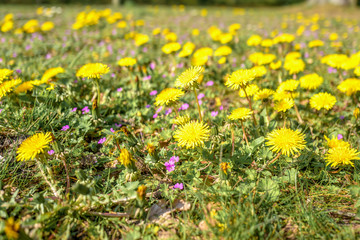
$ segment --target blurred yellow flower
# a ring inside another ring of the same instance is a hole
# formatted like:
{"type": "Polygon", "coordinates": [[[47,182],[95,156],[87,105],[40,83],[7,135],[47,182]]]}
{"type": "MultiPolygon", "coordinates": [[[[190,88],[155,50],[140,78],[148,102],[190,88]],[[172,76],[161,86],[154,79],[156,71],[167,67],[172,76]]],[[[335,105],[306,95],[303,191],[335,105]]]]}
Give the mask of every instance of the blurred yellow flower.
{"type": "Polygon", "coordinates": [[[197,81],[200,76],[204,71],[204,68],[200,66],[195,66],[191,67],[179,75],[175,83],[175,87],[177,87],[185,89],[196,87],[198,83],[197,81]]]}
{"type": "Polygon", "coordinates": [[[238,108],[234,110],[233,110],[229,116],[228,115],[228,119],[233,120],[238,120],[243,121],[251,117],[251,114],[254,112],[247,108],[238,108]]]}
{"type": "Polygon", "coordinates": [[[132,66],[136,64],[137,63],[136,59],[130,57],[126,57],[121,59],[116,63],[120,66],[132,66]]]}
{"type": "Polygon", "coordinates": [[[180,97],[184,95],[184,93],[182,90],[174,88],[167,88],[163,90],[157,95],[157,96],[155,100],[155,105],[157,106],[161,105],[161,106],[174,104],[178,99],[180,97]]]}
{"type": "Polygon", "coordinates": [[[294,100],[291,98],[286,98],[282,99],[278,101],[276,101],[274,105],[274,109],[278,112],[285,112],[290,109],[294,106],[294,100]]]}
{"type": "Polygon", "coordinates": [[[330,110],[335,105],[336,101],[336,97],[328,93],[318,93],[311,97],[310,102],[311,109],[312,108],[319,110],[323,108],[327,110],[330,110]]]}
{"type": "Polygon", "coordinates": [[[108,66],[104,64],[100,63],[89,63],[84,65],[77,71],[76,76],[82,78],[90,78],[97,79],[101,78],[101,76],[109,72],[110,70],[108,66]]]}
{"type": "Polygon", "coordinates": [[[300,84],[301,88],[308,89],[308,90],[317,89],[323,82],[323,78],[317,74],[315,73],[311,74],[309,74],[305,75],[300,78],[300,84]]]}

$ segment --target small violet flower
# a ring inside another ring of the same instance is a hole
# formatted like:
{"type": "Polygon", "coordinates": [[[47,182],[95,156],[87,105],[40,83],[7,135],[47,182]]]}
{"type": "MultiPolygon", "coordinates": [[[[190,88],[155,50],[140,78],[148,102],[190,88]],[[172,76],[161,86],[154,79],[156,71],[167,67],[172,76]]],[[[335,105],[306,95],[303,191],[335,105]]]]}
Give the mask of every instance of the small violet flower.
{"type": "Polygon", "coordinates": [[[157,94],[157,92],[158,91],[154,90],[150,92],[150,96],[153,96],[157,94]]]}
{"type": "Polygon", "coordinates": [[[173,187],[173,189],[176,189],[183,190],[183,183],[176,183],[173,187]]]}
{"type": "Polygon", "coordinates": [[[216,117],[218,115],[218,111],[212,111],[211,114],[212,117],[216,117]]]}
{"type": "Polygon", "coordinates": [[[343,139],[343,135],[342,134],[338,134],[337,137],[338,141],[339,140],[343,139]]]}
{"type": "Polygon", "coordinates": [[[106,141],[106,137],[102,138],[98,141],[98,144],[102,144],[106,141]]]}
{"type": "Polygon", "coordinates": [[[50,155],[52,155],[56,152],[53,150],[49,150],[48,153],[50,155]]]}
{"type": "Polygon", "coordinates": [[[212,81],[208,81],[206,84],[206,86],[213,86],[214,84],[214,82],[212,81]]]}
{"type": "Polygon", "coordinates": [[[61,131],[66,131],[70,128],[69,125],[66,125],[62,127],[61,131]]]}

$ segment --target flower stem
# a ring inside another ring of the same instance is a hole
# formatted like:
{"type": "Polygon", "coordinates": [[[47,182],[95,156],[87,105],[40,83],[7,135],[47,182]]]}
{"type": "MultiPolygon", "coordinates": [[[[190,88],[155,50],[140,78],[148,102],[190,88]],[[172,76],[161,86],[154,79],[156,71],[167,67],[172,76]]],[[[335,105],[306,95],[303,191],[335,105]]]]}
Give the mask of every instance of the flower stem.
{"type": "Polygon", "coordinates": [[[249,144],[247,136],[244,125],[243,126],[243,121],[241,121],[242,131],[243,129],[243,135],[247,144],[248,147],[249,145],[249,144]]]}
{"type": "Polygon", "coordinates": [[[59,198],[59,196],[55,188],[48,178],[43,169],[42,163],[38,160],[35,160],[42,175],[45,181],[50,187],[50,189],[51,189],[53,193],[56,198],[59,198]]]}
{"type": "Polygon", "coordinates": [[[304,123],[300,115],[297,107],[295,103],[294,106],[294,108],[298,119],[300,124],[303,124],[304,123]]]}
{"type": "Polygon", "coordinates": [[[281,152],[279,152],[276,157],[269,162],[266,166],[266,167],[270,165],[276,161],[281,155],[281,152]]]}
{"type": "Polygon", "coordinates": [[[95,101],[94,99],[93,106],[93,114],[95,118],[99,118],[100,114],[99,108],[100,106],[100,86],[98,80],[99,79],[94,79],[97,95],[97,97],[95,101]]]}
{"type": "Polygon", "coordinates": [[[196,100],[199,113],[200,122],[202,122],[202,118],[200,106],[197,95],[196,88],[195,87],[193,88],[196,100]]]}
{"type": "Polygon", "coordinates": [[[249,104],[249,107],[252,112],[252,116],[255,127],[257,124],[254,111],[253,110],[251,100],[248,95],[245,88],[243,88],[245,94],[249,104]]]}
{"type": "Polygon", "coordinates": [[[232,157],[234,153],[235,141],[235,136],[233,126],[231,126],[231,130],[232,140],[232,148],[231,155],[232,157]]]}

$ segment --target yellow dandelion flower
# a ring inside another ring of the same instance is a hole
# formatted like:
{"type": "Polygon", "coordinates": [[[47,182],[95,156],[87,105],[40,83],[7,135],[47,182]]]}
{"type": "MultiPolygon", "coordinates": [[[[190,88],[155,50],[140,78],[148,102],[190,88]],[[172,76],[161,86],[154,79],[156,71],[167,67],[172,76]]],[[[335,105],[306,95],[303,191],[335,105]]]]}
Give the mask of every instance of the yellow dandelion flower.
{"type": "MultiPolygon", "coordinates": [[[[356,76],[360,77],[360,66],[359,66],[355,68],[354,73],[356,76]]],[[[1,76],[1,73],[0,73],[0,76],[1,76]]],[[[1,70],[0,71],[1,72],[1,70]]],[[[1,78],[1,77],[0,78],[1,78]]]]}
{"type": "Polygon", "coordinates": [[[290,109],[294,106],[294,100],[291,98],[284,98],[279,101],[275,102],[274,107],[274,109],[278,112],[285,112],[290,109]]]}
{"type": "Polygon", "coordinates": [[[206,64],[208,60],[209,57],[206,55],[199,55],[197,56],[193,56],[191,59],[191,65],[196,66],[201,66],[206,64]]]}
{"type": "Polygon", "coordinates": [[[148,143],[146,146],[146,150],[148,151],[149,155],[153,156],[152,155],[155,153],[156,148],[152,143],[148,143]]]}
{"type": "Polygon", "coordinates": [[[42,77],[40,81],[43,83],[47,83],[50,79],[55,77],[58,74],[63,73],[66,71],[61,67],[54,67],[56,68],[51,68],[45,71],[45,72],[42,77]]]}
{"type": "Polygon", "coordinates": [[[26,81],[28,82],[24,82],[15,88],[14,92],[18,94],[19,93],[30,91],[33,89],[34,85],[32,81],[26,81]]]}
{"type": "Polygon", "coordinates": [[[41,25],[41,31],[46,32],[52,30],[55,26],[53,22],[49,21],[45,22],[41,25]]]}
{"type": "Polygon", "coordinates": [[[250,54],[248,58],[249,58],[250,61],[254,64],[258,65],[262,65],[263,62],[262,62],[264,55],[262,52],[257,52],[250,54]]]}
{"type": "Polygon", "coordinates": [[[247,41],[247,45],[250,46],[257,46],[261,44],[262,38],[261,36],[257,35],[252,35],[247,41]]]}
{"type": "Polygon", "coordinates": [[[249,97],[253,96],[258,92],[259,88],[256,84],[251,84],[247,86],[246,87],[244,92],[244,89],[240,89],[239,92],[239,96],[242,97],[246,97],[247,94],[248,98],[249,97]],[[246,94],[245,93],[246,90],[246,94]]]}
{"type": "Polygon", "coordinates": [[[128,150],[125,148],[124,147],[121,151],[120,155],[117,159],[120,163],[126,167],[128,167],[134,163],[135,161],[135,160],[128,150]]]}
{"type": "Polygon", "coordinates": [[[289,98],[293,99],[297,97],[300,94],[295,92],[280,91],[278,90],[273,94],[273,98],[275,101],[279,101],[283,99],[289,98]]]}
{"type": "Polygon", "coordinates": [[[298,87],[300,83],[298,80],[290,79],[291,80],[287,80],[281,83],[278,88],[277,91],[281,92],[288,91],[286,92],[291,92],[295,91],[298,87]]]}
{"type": "Polygon", "coordinates": [[[355,118],[355,119],[359,119],[358,118],[360,115],[360,108],[355,108],[353,112],[353,114],[355,118]]]}
{"type": "Polygon", "coordinates": [[[51,132],[46,132],[48,133],[38,133],[30,137],[23,141],[21,145],[18,147],[17,152],[17,159],[18,161],[22,161],[33,160],[38,154],[43,153],[46,148],[48,148],[49,143],[52,141],[51,132]]]}
{"type": "Polygon", "coordinates": [[[282,34],[274,38],[274,42],[275,44],[280,43],[290,43],[295,40],[295,36],[291,34],[285,33],[282,34]]]}
{"type": "Polygon", "coordinates": [[[303,60],[301,59],[294,59],[286,61],[285,60],[284,67],[289,73],[290,74],[296,74],[304,70],[305,68],[305,64],[303,60]]]}
{"type": "Polygon", "coordinates": [[[0,85],[0,99],[5,96],[6,96],[7,93],[12,91],[15,86],[21,83],[21,79],[13,79],[15,80],[6,81],[1,84],[0,85]]]}
{"type": "Polygon", "coordinates": [[[219,35],[219,40],[221,44],[225,44],[230,42],[231,40],[232,42],[233,36],[231,33],[223,33],[219,35]]]}
{"type": "Polygon", "coordinates": [[[86,78],[84,77],[89,78],[97,79],[101,78],[101,76],[109,72],[110,70],[108,66],[104,64],[100,63],[90,63],[83,65],[77,72],[76,77],[86,78]]]}
{"type": "Polygon", "coordinates": [[[337,88],[342,92],[349,96],[356,93],[356,92],[360,91],[360,79],[353,78],[349,78],[340,83],[337,88]]]}
{"type": "Polygon", "coordinates": [[[136,34],[134,38],[135,44],[136,46],[140,46],[148,42],[149,40],[149,36],[145,34],[136,34]]]}
{"type": "Polygon", "coordinates": [[[328,152],[326,153],[325,158],[327,165],[331,165],[331,167],[336,167],[339,165],[349,165],[354,166],[353,160],[358,160],[360,159],[359,154],[356,149],[350,148],[352,147],[346,146],[348,147],[342,147],[330,148],[328,152]]]}
{"type": "Polygon", "coordinates": [[[5,226],[4,231],[8,239],[18,239],[19,237],[20,223],[19,221],[15,221],[13,217],[9,217],[5,222],[5,226]]]}
{"type": "Polygon", "coordinates": [[[232,89],[237,90],[240,88],[244,87],[251,81],[255,79],[256,75],[256,74],[253,70],[247,69],[241,69],[234,72],[228,77],[226,82],[225,83],[226,86],[232,89]]]}
{"type": "Polygon", "coordinates": [[[255,66],[250,69],[250,70],[254,71],[255,77],[258,78],[256,77],[261,77],[265,75],[267,72],[266,68],[263,66],[255,66]]]}
{"type": "Polygon", "coordinates": [[[231,166],[230,164],[226,162],[222,162],[221,164],[220,162],[220,168],[223,173],[227,175],[230,170],[231,170],[231,166]]]}
{"type": "Polygon", "coordinates": [[[181,49],[181,44],[177,42],[172,42],[165,44],[162,48],[162,52],[166,53],[164,54],[169,54],[173,52],[175,52],[181,49]]]}
{"type": "Polygon", "coordinates": [[[195,121],[191,121],[180,127],[179,128],[175,133],[174,137],[176,141],[177,141],[179,146],[188,148],[193,148],[204,145],[204,142],[208,140],[210,135],[210,131],[208,126],[206,123],[195,121]]]}
{"type": "Polygon", "coordinates": [[[323,78],[317,74],[315,73],[311,74],[309,74],[305,75],[300,78],[300,84],[301,88],[307,89],[309,90],[313,89],[317,89],[323,82],[323,78]]]}
{"type": "Polygon", "coordinates": [[[336,101],[336,97],[328,93],[318,93],[311,97],[310,102],[311,109],[312,108],[319,110],[323,108],[327,110],[330,110],[335,105],[336,101]]]}
{"type": "Polygon", "coordinates": [[[273,46],[274,43],[272,39],[265,39],[261,41],[261,46],[264,47],[269,47],[273,46]]]}
{"type": "Polygon", "coordinates": [[[243,121],[251,117],[251,114],[254,112],[247,108],[236,108],[238,109],[233,110],[229,116],[227,117],[231,120],[238,120],[243,121]]]}
{"type": "Polygon", "coordinates": [[[231,54],[232,53],[232,49],[228,46],[221,46],[215,50],[214,55],[215,56],[227,56],[231,54]]]}
{"type": "Polygon", "coordinates": [[[266,138],[267,142],[266,143],[267,146],[270,146],[270,150],[274,152],[275,153],[279,153],[279,151],[282,155],[286,155],[288,156],[301,152],[299,151],[305,148],[306,141],[304,139],[305,137],[303,133],[302,133],[298,130],[295,131],[291,129],[285,128],[280,128],[282,129],[277,129],[268,134],[266,138]]]}
{"type": "Polygon", "coordinates": [[[327,55],[323,57],[322,56],[321,63],[323,63],[329,65],[331,67],[336,68],[340,68],[344,62],[348,61],[348,56],[347,56],[343,54],[329,54],[331,55],[327,55]]]}
{"type": "Polygon", "coordinates": [[[299,52],[297,52],[293,51],[295,52],[290,52],[286,54],[285,59],[285,61],[289,61],[300,58],[301,57],[301,53],[299,52]]]}
{"type": "Polygon", "coordinates": [[[8,69],[0,69],[0,83],[2,83],[2,81],[7,79],[13,72],[12,70],[8,69]]]}
{"type": "Polygon", "coordinates": [[[324,45],[324,42],[320,40],[312,40],[314,41],[310,41],[308,44],[308,47],[311,48],[320,47],[324,45]]]}
{"type": "Polygon", "coordinates": [[[163,90],[157,95],[157,96],[155,100],[155,105],[157,106],[162,105],[160,106],[166,105],[170,105],[175,103],[178,99],[180,97],[184,95],[184,91],[174,88],[167,88],[163,90]]]}
{"type": "Polygon", "coordinates": [[[121,59],[116,63],[120,66],[132,66],[136,64],[137,63],[136,59],[130,57],[126,57],[121,59]]]}
{"type": "Polygon", "coordinates": [[[183,115],[185,116],[180,116],[176,117],[173,121],[174,124],[181,126],[189,122],[190,121],[190,117],[187,115],[183,115]]]}
{"type": "Polygon", "coordinates": [[[177,87],[185,89],[195,87],[197,86],[197,81],[200,76],[204,70],[204,68],[200,66],[194,66],[181,73],[176,80],[175,85],[175,87],[177,87]]]}
{"type": "Polygon", "coordinates": [[[350,144],[348,142],[344,141],[341,139],[339,139],[335,137],[332,137],[330,140],[328,137],[324,136],[326,141],[327,141],[327,145],[329,148],[346,147],[350,147],[350,144]]]}
{"type": "Polygon", "coordinates": [[[254,96],[254,100],[262,100],[267,99],[275,93],[275,91],[271,89],[264,88],[264,89],[259,90],[254,96]]]}
{"type": "Polygon", "coordinates": [[[278,60],[280,61],[270,63],[270,68],[274,70],[276,70],[280,68],[282,64],[281,60],[278,60]]]}

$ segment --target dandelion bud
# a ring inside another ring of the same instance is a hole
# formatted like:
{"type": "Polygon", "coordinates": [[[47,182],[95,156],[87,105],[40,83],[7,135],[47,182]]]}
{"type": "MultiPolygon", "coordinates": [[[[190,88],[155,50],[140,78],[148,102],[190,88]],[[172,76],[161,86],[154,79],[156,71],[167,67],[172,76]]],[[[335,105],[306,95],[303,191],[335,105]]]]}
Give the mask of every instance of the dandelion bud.
{"type": "Polygon", "coordinates": [[[359,108],[355,108],[353,112],[353,114],[356,120],[357,118],[358,120],[358,118],[360,115],[360,109],[359,108]]]}

